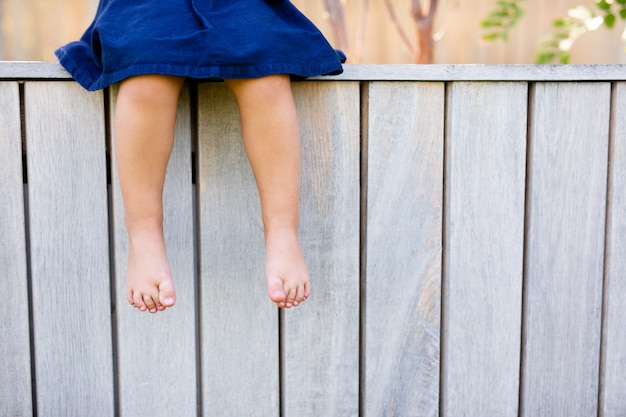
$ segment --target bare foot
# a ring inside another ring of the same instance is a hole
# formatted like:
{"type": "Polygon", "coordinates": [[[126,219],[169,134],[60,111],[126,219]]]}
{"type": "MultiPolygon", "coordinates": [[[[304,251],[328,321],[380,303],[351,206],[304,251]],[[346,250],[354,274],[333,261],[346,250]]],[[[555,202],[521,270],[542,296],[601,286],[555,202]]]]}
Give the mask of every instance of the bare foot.
{"type": "Polygon", "coordinates": [[[300,246],[297,233],[280,231],[266,234],[266,278],[269,298],[280,308],[290,308],[299,305],[310,296],[310,282],[307,267],[300,246]]]}
{"type": "Polygon", "coordinates": [[[148,311],[152,313],[156,313],[174,305],[176,296],[171,273],[166,254],[165,245],[161,232],[146,234],[135,233],[133,237],[129,236],[129,257],[126,284],[126,290],[128,302],[141,311],[148,311]]]}

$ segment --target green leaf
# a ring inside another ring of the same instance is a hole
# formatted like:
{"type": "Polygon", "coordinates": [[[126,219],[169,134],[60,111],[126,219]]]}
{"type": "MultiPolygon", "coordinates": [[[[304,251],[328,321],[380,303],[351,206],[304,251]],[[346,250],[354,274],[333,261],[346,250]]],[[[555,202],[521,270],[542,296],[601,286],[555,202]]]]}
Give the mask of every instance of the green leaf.
{"type": "Polygon", "coordinates": [[[611,14],[607,14],[604,18],[604,23],[609,29],[614,27],[615,24],[617,19],[616,20],[616,16],[614,14],[610,13],[611,14]]]}
{"type": "Polygon", "coordinates": [[[602,10],[610,10],[611,6],[612,5],[605,0],[599,0],[597,1],[596,2],[596,6],[602,10]]]}
{"type": "Polygon", "coordinates": [[[536,59],[536,63],[539,64],[547,64],[553,61],[556,57],[556,55],[552,53],[539,53],[536,59]]]}
{"type": "Polygon", "coordinates": [[[488,34],[484,34],[482,37],[483,40],[490,41],[494,41],[500,38],[500,34],[498,33],[490,33],[488,34]]]}
{"type": "Polygon", "coordinates": [[[619,12],[619,14],[622,20],[626,20],[626,7],[625,9],[621,9],[619,12]]]}
{"type": "Polygon", "coordinates": [[[558,42],[559,41],[564,40],[570,38],[570,34],[568,33],[558,32],[560,33],[554,33],[552,36],[553,39],[558,42]]]}
{"type": "Polygon", "coordinates": [[[500,40],[508,41],[509,33],[515,26],[523,14],[523,10],[518,4],[526,0],[494,0],[496,6],[480,23],[481,27],[490,33],[486,33],[481,37],[486,40],[500,40]]]}
{"type": "Polygon", "coordinates": [[[616,0],[616,3],[622,6],[626,6],[626,0],[616,0]]]}

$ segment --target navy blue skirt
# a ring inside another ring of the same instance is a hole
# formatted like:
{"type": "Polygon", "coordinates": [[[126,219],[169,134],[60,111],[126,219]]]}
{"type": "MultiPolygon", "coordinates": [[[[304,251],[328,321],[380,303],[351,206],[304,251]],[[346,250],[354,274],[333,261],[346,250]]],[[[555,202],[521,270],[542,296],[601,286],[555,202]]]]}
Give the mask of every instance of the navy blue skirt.
{"type": "Polygon", "coordinates": [[[318,29],[287,0],[101,0],[94,20],[80,40],[61,47],[55,52],[60,62],[79,84],[88,90],[99,90],[131,76],[145,74],[164,74],[200,79],[256,78],[271,74],[287,74],[297,77],[338,74],[342,72],[342,54],[332,48],[318,29]]]}

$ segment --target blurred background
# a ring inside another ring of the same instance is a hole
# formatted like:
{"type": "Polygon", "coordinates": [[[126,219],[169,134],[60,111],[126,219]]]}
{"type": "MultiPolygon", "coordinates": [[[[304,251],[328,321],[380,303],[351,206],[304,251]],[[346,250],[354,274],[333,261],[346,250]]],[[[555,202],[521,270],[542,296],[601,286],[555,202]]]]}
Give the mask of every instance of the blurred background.
{"type": "MultiPolygon", "coordinates": [[[[539,44],[555,31],[553,22],[568,15],[568,10],[581,5],[600,12],[616,0],[530,0],[511,2],[491,0],[291,0],[295,5],[317,25],[335,47],[345,50],[351,63],[365,63],[386,64],[415,62],[445,64],[482,63],[489,64],[522,64],[535,63],[539,44]],[[524,13],[515,26],[508,34],[508,40],[487,41],[482,39],[486,31],[480,23],[501,4],[518,3],[524,13]]],[[[0,0],[0,60],[37,61],[55,61],[54,50],[59,46],[78,38],[91,22],[98,4],[98,0],[0,0]]],[[[625,42],[621,39],[625,23],[619,16],[613,28],[609,29],[604,25],[581,36],[572,46],[570,62],[575,64],[610,63],[626,63],[625,42]]]]}

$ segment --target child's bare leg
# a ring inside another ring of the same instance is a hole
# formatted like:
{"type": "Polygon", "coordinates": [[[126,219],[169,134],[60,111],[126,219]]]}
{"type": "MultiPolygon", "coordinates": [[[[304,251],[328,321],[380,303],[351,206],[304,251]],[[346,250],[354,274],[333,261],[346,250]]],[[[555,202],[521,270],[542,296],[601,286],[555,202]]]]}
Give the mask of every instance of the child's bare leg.
{"type": "Polygon", "coordinates": [[[298,238],[299,215],[298,210],[300,163],[300,145],[298,121],[289,77],[284,75],[273,75],[264,78],[244,80],[226,80],[227,84],[236,96],[240,110],[243,138],[246,151],[252,167],[260,194],[266,246],[266,277],[269,297],[279,307],[289,308],[300,304],[309,296],[310,288],[309,276],[298,238]]]}
{"type": "Polygon", "coordinates": [[[140,311],[158,312],[175,304],[175,291],[165,249],[162,224],[163,220],[162,194],[166,168],[173,145],[177,100],[184,79],[157,75],[145,75],[127,79],[121,83],[117,100],[115,116],[115,147],[118,171],[125,211],[125,220],[129,241],[129,256],[126,283],[127,300],[140,311]]]}

